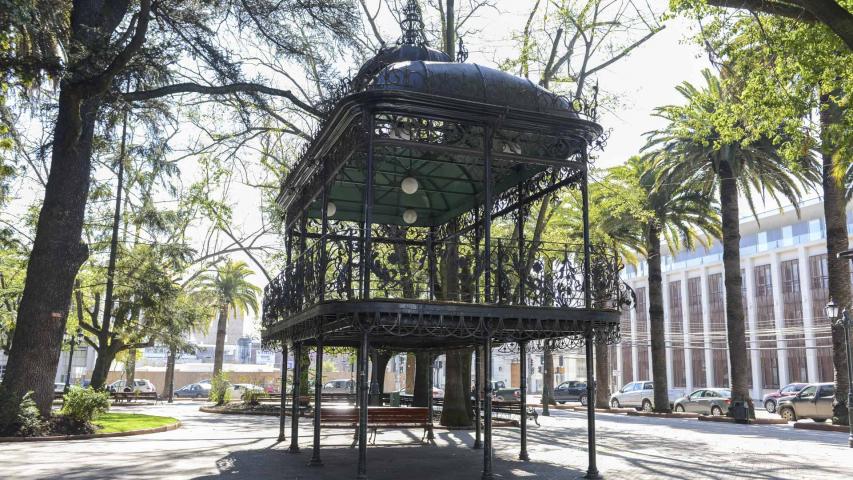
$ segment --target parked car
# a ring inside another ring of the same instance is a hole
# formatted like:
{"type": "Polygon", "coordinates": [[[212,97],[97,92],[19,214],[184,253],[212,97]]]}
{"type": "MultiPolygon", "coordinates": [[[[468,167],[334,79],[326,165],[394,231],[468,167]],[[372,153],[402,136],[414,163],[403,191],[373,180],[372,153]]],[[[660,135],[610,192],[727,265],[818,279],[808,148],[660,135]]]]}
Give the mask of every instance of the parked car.
{"type": "Polygon", "coordinates": [[[776,413],[777,407],[780,399],[791,397],[799,393],[802,389],[808,385],[807,383],[791,383],[776,391],[766,394],[763,398],[763,404],[767,412],[772,413],[776,413]]]}
{"type": "Polygon", "coordinates": [[[174,396],[180,398],[208,398],[210,391],[210,384],[193,383],[182,387],[174,392],[174,396]]]}
{"type": "Polygon", "coordinates": [[[134,392],[156,392],[156,388],[150,380],[144,379],[135,379],[131,385],[126,385],[125,379],[121,379],[114,382],[106,388],[111,392],[121,392],[125,391],[126,387],[129,387],[129,391],[134,392]]]}
{"type": "Polygon", "coordinates": [[[247,391],[254,391],[262,393],[264,392],[264,388],[251,384],[239,384],[234,384],[230,385],[232,390],[231,399],[238,399],[242,398],[243,393],[247,391]]]}
{"type": "Polygon", "coordinates": [[[355,382],[350,379],[340,379],[334,380],[328,382],[323,385],[323,393],[346,393],[348,394],[355,393],[355,382]]]}
{"type": "Polygon", "coordinates": [[[574,402],[579,402],[584,406],[588,404],[587,389],[587,384],[583,381],[566,381],[558,385],[554,390],[554,399],[558,404],[563,404],[569,401],[574,402]]]}
{"type": "Polygon", "coordinates": [[[493,392],[492,396],[493,400],[500,401],[520,401],[520,388],[502,388],[493,392]]]}
{"type": "Polygon", "coordinates": [[[444,390],[440,388],[436,387],[433,387],[433,398],[443,399],[445,394],[444,390]]]}
{"type": "Polygon", "coordinates": [[[817,422],[823,422],[832,417],[833,411],[832,406],[835,393],[835,387],[833,383],[822,383],[818,384],[810,384],[803,388],[798,394],[786,398],[780,399],[778,406],[779,415],[787,421],[795,421],[800,419],[809,418],[817,422]]]}
{"type": "Polygon", "coordinates": [[[674,403],[674,410],[677,412],[687,412],[698,413],[706,415],[721,416],[727,414],[729,408],[731,404],[731,390],[722,388],[706,388],[702,389],[698,389],[686,396],[677,399],[674,403]]]}
{"type": "MultiPolygon", "coordinates": [[[[626,407],[631,407],[647,411],[651,411],[654,406],[654,397],[653,382],[649,381],[639,381],[626,384],[616,393],[611,396],[610,403],[611,407],[615,408],[626,407]]],[[[674,399],[684,395],[680,392],[675,390],[668,390],[671,407],[674,399]]]]}

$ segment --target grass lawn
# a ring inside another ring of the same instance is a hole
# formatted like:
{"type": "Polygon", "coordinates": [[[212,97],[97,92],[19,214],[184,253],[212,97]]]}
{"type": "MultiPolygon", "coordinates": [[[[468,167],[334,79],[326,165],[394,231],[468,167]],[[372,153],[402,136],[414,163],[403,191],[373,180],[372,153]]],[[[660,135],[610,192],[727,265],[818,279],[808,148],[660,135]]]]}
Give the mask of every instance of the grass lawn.
{"type": "Polygon", "coordinates": [[[152,428],[164,426],[176,423],[177,419],[170,417],[128,413],[105,413],[92,422],[99,427],[98,433],[113,433],[152,428]]]}

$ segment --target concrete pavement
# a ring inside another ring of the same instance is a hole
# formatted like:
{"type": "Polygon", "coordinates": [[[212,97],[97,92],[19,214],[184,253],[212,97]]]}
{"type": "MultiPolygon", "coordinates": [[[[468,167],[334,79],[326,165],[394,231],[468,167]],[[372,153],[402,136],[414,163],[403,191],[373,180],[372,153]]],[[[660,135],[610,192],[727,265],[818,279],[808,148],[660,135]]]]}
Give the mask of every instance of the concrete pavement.
{"type": "MultiPolygon", "coordinates": [[[[277,445],[278,418],[271,417],[205,414],[197,411],[199,403],[185,402],[173,405],[135,407],[139,412],[175,416],[183,421],[183,427],[175,431],[132,437],[82,441],[0,444],[0,479],[113,479],[122,478],[203,479],[225,477],[236,479],[355,479],[357,449],[349,448],[352,431],[332,430],[323,432],[322,468],[307,467],[311,452],[310,420],[302,419],[300,430],[302,454],[295,455],[285,452],[288,443],[277,445]]],[[[853,479],[853,451],[846,446],[846,434],[797,430],[787,426],[748,426],[677,419],[657,419],[600,413],[598,417],[599,470],[608,479],[853,479]]],[[[376,445],[368,447],[368,474],[371,479],[479,479],[482,466],[482,450],[472,450],[473,432],[436,430],[436,446],[420,446],[421,430],[381,431],[376,445]]],[[[552,417],[540,417],[541,427],[531,426],[529,433],[530,462],[518,462],[518,428],[495,428],[495,472],[497,478],[565,479],[582,477],[587,465],[585,415],[567,411],[555,411],[552,417]]]]}

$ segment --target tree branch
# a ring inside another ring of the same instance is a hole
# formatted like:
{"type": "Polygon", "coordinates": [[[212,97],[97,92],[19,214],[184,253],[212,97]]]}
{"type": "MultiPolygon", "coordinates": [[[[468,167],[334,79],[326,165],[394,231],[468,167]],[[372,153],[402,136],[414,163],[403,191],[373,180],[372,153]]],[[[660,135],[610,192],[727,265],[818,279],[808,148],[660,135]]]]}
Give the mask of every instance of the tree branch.
{"type": "Polygon", "coordinates": [[[135,101],[148,100],[176,94],[189,93],[197,93],[211,95],[221,95],[239,93],[260,93],[287,98],[295,105],[306,112],[317,117],[322,117],[322,113],[317,109],[299,99],[289,90],[283,90],[248,82],[239,82],[226,85],[208,86],[188,82],[175,84],[147,90],[129,92],[121,94],[127,101],[135,101]]]}
{"type": "Polygon", "coordinates": [[[723,8],[743,9],[780,16],[806,22],[818,22],[817,18],[804,8],[790,4],[792,3],[769,0],[706,0],[707,4],[723,8]]]}

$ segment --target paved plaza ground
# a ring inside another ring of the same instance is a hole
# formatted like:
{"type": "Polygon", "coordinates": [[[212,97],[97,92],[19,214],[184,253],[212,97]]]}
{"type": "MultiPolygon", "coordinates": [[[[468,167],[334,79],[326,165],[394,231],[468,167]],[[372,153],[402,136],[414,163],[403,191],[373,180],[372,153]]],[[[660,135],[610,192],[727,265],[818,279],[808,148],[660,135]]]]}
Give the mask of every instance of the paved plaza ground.
{"type": "MultiPolygon", "coordinates": [[[[323,468],[306,467],[311,454],[310,420],[303,418],[300,429],[302,453],[297,455],[286,453],[287,444],[277,444],[278,418],[270,417],[205,414],[198,411],[198,403],[184,402],[173,405],[115,408],[181,418],[183,427],[169,432],[132,437],[79,441],[0,444],[0,479],[114,479],[123,478],[204,479],[226,477],[230,479],[333,480],[355,478],[357,450],[349,448],[352,432],[332,429],[323,433],[323,468]]],[[[678,419],[654,419],[601,413],[598,418],[600,472],[608,479],[853,479],[853,451],[847,447],[847,436],[843,433],[796,430],[788,426],[747,426],[678,419]]],[[[480,479],[482,451],[472,450],[473,432],[436,430],[437,446],[420,446],[421,430],[380,432],[376,446],[368,448],[368,474],[371,479],[419,480],[424,479],[480,479]]],[[[495,478],[569,479],[582,477],[586,467],[586,418],[580,413],[559,410],[550,418],[540,417],[541,427],[531,426],[529,436],[530,462],[518,462],[518,428],[495,428],[495,478]]]]}

